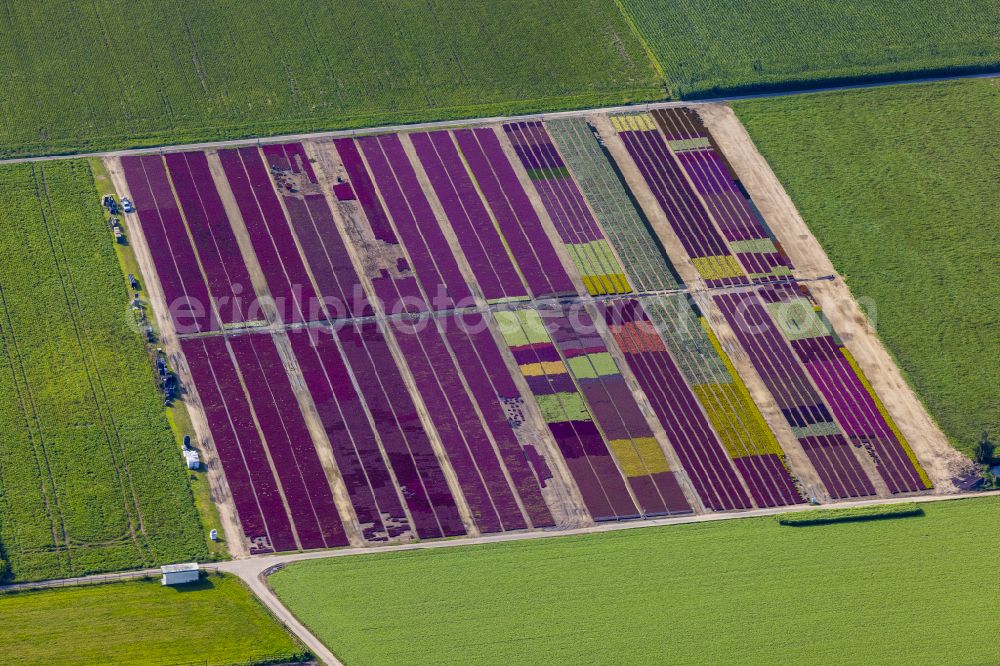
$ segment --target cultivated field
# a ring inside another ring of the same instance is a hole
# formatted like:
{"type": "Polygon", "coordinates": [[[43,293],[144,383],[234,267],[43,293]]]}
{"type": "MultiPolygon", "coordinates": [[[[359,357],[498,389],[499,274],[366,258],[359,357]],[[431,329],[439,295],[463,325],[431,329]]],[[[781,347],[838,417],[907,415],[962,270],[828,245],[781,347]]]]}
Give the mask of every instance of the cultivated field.
{"type": "Polygon", "coordinates": [[[968,565],[984,558],[983,543],[1000,507],[998,497],[922,504],[926,515],[869,522],[803,527],[781,527],[773,517],[622,531],[595,535],[331,559],[291,565],[268,579],[285,604],[347,664],[478,664],[621,663],[624,654],[630,664],[776,663],[871,664],[994,664],[995,651],[970,637],[970,617],[977,616],[984,627],[996,626],[1000,615],[985,599],[994,598],[999,588],[988,572],[968,565]],[[392,580],[392,604],[372,603],[372,594],[392,580]]]}
{"type": "Polygon", "coordinates": [[[1000,38],[994,28],[1000,8],[996,0],[961,0],[945,4],[910,2],[906,0],[873,1],[759,0],[736,3],[724,0],[616,0],[631,18],[665,72],[670,90],[676,95],[684,97],[814,86],[827,82],[848,82],[1000,67],[1000,38]]]}
{"type": "Polygon", "coordinates": [[[608,0],[476,0],[472,2],[424,1],[314,3],[302,0],[280,3],[254,1],[238,3],[98,0],[92,3],[13,3],[0,17],[0,61],[5,93],[0,99],[0,152],[2,156],[91,150],[259,135],[559,108],[573,108],[663,97],[663,88],[652,64],[616,6],[608,0]],[[44,40],[21,37],[45,34],[44,40]]]}
{"type": "Polygon", "coordinates": [[[994,130],[1000,118],[1000,85],[995,81],[969,81],[737,103],[733,106],[840,273],[845,276],[853,293],[871,304],[870,314],[879,334],[930,411],[957,448],[970,453],[984,431],[1000,432],[1000,405],[996,398],[1000,364],[996,351],[1000,291],[998,287],[997,230],[1000,220],[996,203],[1000,169],[1000,143],[994,130]]]}
{"type": "Polygon", "coordinates": [[[179,453],[163,414],[162,397],[154,386],[154,372],[138,333],[128,326],[128,291],[115,254],[113,236],[101,213],[90,170],[84,161],[67,161],[44,166],[7,166],[0,169],[0,428],[0,544],[16,579],[59,578],[205,556],[204,542],[179,453]]]}
{"type": "Polygon", "coordinates": [[[22,666],[60,663],[81,666],[116,664],[160,666],[164,664],[197,664],[201,666],[259,663],[288,663],[304,652],[236,578],[212,575],[182,589],[163,587],[158,580],[105,584],[53,590],[0,594],[0,650],[4,664],[22,666]]]}
{"type": "Polygon", "coordinates": [[[195,426],[207,452],[234,553],[264,553],[586,525],[602,521],[780,506],[951,489],[946,441],[914,417],[912,395],[883,379],[892,365],[869,353],[875,337],[855,330],[837,301],[828,312],[818,302],[830,288],[796,279],[799,269],[782,245],[802,232],[779,215],[766,222],[750,191],[769,193],[755,180],[745,185],[727,156],[757,155],[749,141],[732,139],[735,117],[716,118],[723,106],[522,122],[213,150],[105,158],[116,188],[136,201],[138,212],[129,219],[168,353],[188,388],[195,426]]]}

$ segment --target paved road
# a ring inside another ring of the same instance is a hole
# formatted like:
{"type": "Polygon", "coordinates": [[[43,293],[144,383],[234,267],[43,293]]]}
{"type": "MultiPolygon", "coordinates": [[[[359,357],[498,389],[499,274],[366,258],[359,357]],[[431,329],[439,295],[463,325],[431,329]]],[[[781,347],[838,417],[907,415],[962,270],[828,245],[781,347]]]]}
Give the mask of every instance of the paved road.
{"type": "Polygon", "coordinates": [[[260,144],[269,144],[390,132],[439,129],[471,124],[508,122],[515,120],[548,119],[577,116],[598,112],[616,112],[635,111],[752,99],[780,97],[827,92],[874,88],[896,85],[927,83],[979,78],[1000,78],[1000,71],[975,74],[935,77],[893,79],[889,81],[811,88],[805,89],[699,99],[668,101],[619,106],[511,116],[501,116],[406,124],[387,125],[370,128],[294,134],[265,137],[148,147],[123,150],[2,159],[0,164],[11,164],[98,157],[120,157],[126,155],[148,154],[164,151],[176,152],[215,149],[260,144]]]}

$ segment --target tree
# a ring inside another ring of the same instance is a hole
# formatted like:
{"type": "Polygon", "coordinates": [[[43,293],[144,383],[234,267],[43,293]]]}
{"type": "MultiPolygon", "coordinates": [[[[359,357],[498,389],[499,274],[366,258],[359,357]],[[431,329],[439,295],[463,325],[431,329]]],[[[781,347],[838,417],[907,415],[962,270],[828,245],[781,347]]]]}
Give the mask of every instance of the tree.
{"type": "Polygon", "coordinates": [[[975,462],[987,465],[992,463],[995,448],[995,444],[989,439],[989,432],[984,432],[980,441],[977,445],[974,452],[975,462]]]}

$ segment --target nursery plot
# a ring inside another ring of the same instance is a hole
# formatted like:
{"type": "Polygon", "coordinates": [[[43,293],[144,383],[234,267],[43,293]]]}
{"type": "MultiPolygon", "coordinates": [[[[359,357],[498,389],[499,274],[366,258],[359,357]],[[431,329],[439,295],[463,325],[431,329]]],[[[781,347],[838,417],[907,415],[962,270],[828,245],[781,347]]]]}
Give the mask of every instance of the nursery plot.
{"type": "Polygon", "coordinates": [[[802,278],[781,242],[788,229],[767,220],[699,108],[667,107],[641,113],[587,113],[572,117],[466,126],[123,158],[124,184],[137,199],[139,228],[166,300],[204,301],[210,306],[184,321],[173,310],[160,317],[188,361],[186,375],[204,411],[203,434],[215,446],[249,552],[395,543],[717,511],[730,511],[926,491],[935,485],[910,444],[910,421],[898,422],[867,372],[869,357],[856,358],[836,330],[843,314],[821,310],[812,275],[802,278]]]}

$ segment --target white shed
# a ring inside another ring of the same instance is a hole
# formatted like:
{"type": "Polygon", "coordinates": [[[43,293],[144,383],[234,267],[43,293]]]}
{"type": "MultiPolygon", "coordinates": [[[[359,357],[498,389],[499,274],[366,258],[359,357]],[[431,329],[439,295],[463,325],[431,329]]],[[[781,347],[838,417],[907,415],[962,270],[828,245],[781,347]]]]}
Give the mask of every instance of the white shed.
{"type": "Polygon", "coordinates": [[[180,585],[195,582],[199,579],[200,573],[200,568],[198,563],[185,563],[183,564],[177,564],[161,566],[162,578],[162,585],[180,585]]]}
{"type": "Polygon", "coordinates": [[[185,449],[183,453],[186,463],[188,469],[193,470],[198,470],[201,466],[200,455],[198,451],[194,449],[185,449]]]}

